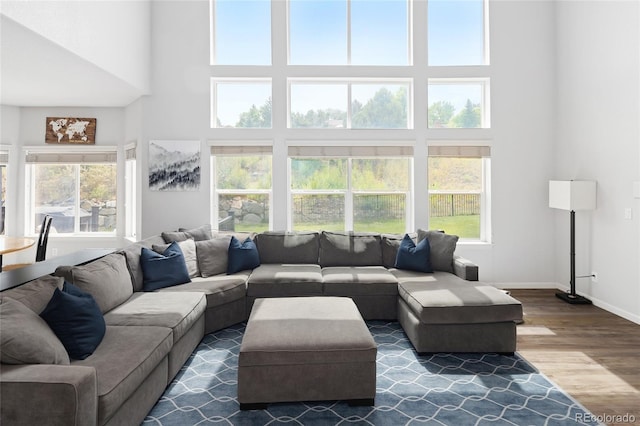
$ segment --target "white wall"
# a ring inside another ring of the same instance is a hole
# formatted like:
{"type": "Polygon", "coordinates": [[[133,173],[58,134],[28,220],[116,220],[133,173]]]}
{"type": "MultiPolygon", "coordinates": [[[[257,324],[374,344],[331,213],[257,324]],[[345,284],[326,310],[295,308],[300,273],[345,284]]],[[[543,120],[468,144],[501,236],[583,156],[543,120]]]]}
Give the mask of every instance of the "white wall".
{"type": "Polygon", "coordinates": [[[209,82],[209,1],[193,1],[185,2],[163,1],[152,3],[152,95],[144,98],[144,120],[143,127],[144,139],[141,144],[142,158],[138,165],[142,174],[142,211],[143,219],[140,236],[145,237],[167,230],[174,230],[180,227],[194,227],[210,222],[209,180],[209,159],[207,141],[211,134],[209,115],[210,111],[209,82]],[[168,192],[148,191],[147,161],[148,148],[150,140],[200,140],[202,145],[201,184],[199,191],[181,192],[168,192]]]}
{"type": "MultiPolygon", "coordinates": [[[[483,271],[481,277],[511,288],[547,285],[553,281],[552,265],[553,253],[548,244],[553,232],[549,224],[552,216],[548,208],[546,185],[553,168],[554,116],[554,37],[554,12],[553,1],[496,1],[491,3],[491,58],[493,71],[491,85],[493,146],[492,151],[492,212],[493,242],[490,266],[494,273],[488,276],[483,271]]],[[[468,255],[473,261],[483,259],[476,255],[468,255]]],[[[481,271],[488,266],[481,263],[481,271]]]]}
{"type": "Polygon", "coordinates": [[[22,25],[118,77],[129,84],[145,93],[149,91],[150,34],[149,1],[140,0],[132,1],[22,1],[2,0],[2,13],[22,25]]]}
{"type": "MultiPolygon", "coordinates": [[[[638,200],[633,198],[633,182],[640,179],[640,3],[633,1],[562,1],[557,3],[557,65],[558,95],[557,158],[554,177],[558,179],[590,179],[598,182],[597,209],[593,212],[577,212],[576,262],[577,275],[587,275],[594,271],[598,273],[598,283],[592,283],[590,279],[577,279],[577,292],[591,298],[595,304],[640,323],[640,272],[637,267],[640,259],[640,213],[638,200]],[[632,219],[625,219],[626,208],[632,208],[632,219]]],[[[555,256],[555,274],[557,282],[564,283],[569,281],[568,212],[557,211],[555,215],[555,246],[561,249],[555,256]]]]}

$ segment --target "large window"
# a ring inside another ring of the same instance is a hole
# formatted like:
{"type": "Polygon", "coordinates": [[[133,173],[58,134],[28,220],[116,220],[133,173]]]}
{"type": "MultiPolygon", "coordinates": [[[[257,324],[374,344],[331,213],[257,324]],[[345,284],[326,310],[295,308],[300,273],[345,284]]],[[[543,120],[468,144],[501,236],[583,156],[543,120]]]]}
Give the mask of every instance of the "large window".
{"type": "Polygon", "coordinates": [[[410,63],[409,0],[334,0],[330,1],[308,0],[290,0],[288,4],[289,12],[289,64],[297,65],[406,65],[410,63]]]}
{"type": "Polygon", "coordinates": [[[486,0],[428,0],[428,63],[435,66],[470,65],[485,65],[488,61],[488,53],[486,47],[486,27],[485,11],[487,4],[486,0]]]}
{"type": "Polygon", "coordinates": [[[339,82],[334,80],[318,81],[308,81],[290,80],[290,128],[342,128],[365,129],[406,129],[411,128],[410,118],[411,114],[411,87],[409,82],[400,80],[339,82]]]}
{"type": "Polygon", "coordinates": [[[429,79],[428,92],[428,128],[489,128],[489,83],[487,79],[429,79]]]}
{"type": "Polygon", "coordinates": [[[270,81],[261,79],[225,80],[212,79],[212,111],[214,111],[211,127],[224,128],[271,128],[272,124],[271,85],[270,81]]]}
{"type": "Polygon", "coordinates": [[[491,78],[501,75],[492,69],[489,52],[489,0],[211,0],[211,146],[224,145],[224,150],[212,156],[212,220],[222,227],[244,230],[303,230],[314,229],[395,232],[413,231],[417,228],[441,228],[472,241],[490,241],[489,156],[466,151],[436,151],[428,146],[491,145],[491,78]],[[250,153],[242,150],[256,144],[272,146],[268,153],[250,153]],[[249,196],[257,214],[244,219],[249,196]],[[269,171],[258,165],[268,156],[269,171]],[[231,147],[240,147],[242,152],[230,152],[231,147]]]}
{"type": "Polygon", "coordinates": [[[314,147],[310,146],[298,147],[289,147],[291,192],[291,229],[296,230],[345,230],[394,233],[402,233],[408,229],[411,216],[410,178],[412,149],[407,147],[314,147]]]}
{"type": "Polygon", "coordinates": [[[434,229],[441,229],[448,233],[457,235],[463,239],[480,240],[486,241],[488,233],[488,188],[490,148],[483,146],[429,146],[428,169],[429,201],[429,228],[434,229]]]}
{"type": "Polygon", "coordinates": [[[211,64],[228,65],[271,65],[271,0],[219,0],[211,2],[212,22],[212,39],[211,64]]]}
{"type": "Polygon", "coordinates": [[[271,207],[272,168],[271,159],[271,147],[257,146],[214,146],[211,148],[213,171],[212,175],[215,176],[213,210],[217,215],[218,230],[226,231],[245,231],[258,232],[270,229],[271,207]]]}
{"type": "Polygon", "coordinates": [[[88,150],[81,152],[28,151],[26,157],[27,194],[26,201],[26,234],[37,233],[37,226],[41,224],[44,215],[53,216],[51,233],[68,234],[91,233],[115,233],[117,224],[117,190],[116,149],[108,151],[88,150]]]}

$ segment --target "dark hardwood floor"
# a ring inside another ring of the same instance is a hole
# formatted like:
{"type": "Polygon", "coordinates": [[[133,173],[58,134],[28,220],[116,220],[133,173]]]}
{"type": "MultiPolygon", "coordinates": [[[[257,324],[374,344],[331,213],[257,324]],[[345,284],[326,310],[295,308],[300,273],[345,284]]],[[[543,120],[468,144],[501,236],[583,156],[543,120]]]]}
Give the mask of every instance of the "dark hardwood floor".
{"type": "Polygon", "coordinates": [[[593,305],[570,305],[555,297],[555,290],[511,290],[511,295],[523,303],[524,323],[518,326],[518,352],[544,374],[571,395],[596,416],[603,416],[600,420],[610,425],[640,425],[640,326],[593,305]]]}

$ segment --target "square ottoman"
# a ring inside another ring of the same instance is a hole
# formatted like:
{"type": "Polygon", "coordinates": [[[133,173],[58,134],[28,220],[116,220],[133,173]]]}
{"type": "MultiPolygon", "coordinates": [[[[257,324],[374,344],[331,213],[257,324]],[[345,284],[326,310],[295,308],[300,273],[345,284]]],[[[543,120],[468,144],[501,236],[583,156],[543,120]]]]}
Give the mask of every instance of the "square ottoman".
{"type": "Polygon", "coordinates": [[[241,410],[265,408],[268,403],[300,401],[346,400],[352,405],[373,405],[376,391],[376,364],[377,346],[353,301],[345,297],[301,297],[256,299],[241,344],[238,363],[238,398],[241,410]]]}
{"type": "Polygon", "coordinates": [[[488,284],[467,282],[462,283],[434,281],[436,282],[403,282],[399,284],[398,311],[398,319],[414,347],[418,353],[451,352],[492,352],[512,354],[516,351],[516,323],[521,322],[523,316],[521,303],[504,292],[488,284]]]}

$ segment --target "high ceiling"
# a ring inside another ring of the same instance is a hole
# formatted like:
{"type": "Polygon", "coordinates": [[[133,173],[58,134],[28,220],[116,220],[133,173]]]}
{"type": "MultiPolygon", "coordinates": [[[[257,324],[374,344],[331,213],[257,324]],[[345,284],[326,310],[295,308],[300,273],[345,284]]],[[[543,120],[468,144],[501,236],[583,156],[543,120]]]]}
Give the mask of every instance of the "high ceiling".
{"type": "Polygon", "coordinates": [[[0,15],[0,104],[5,105],[33,107],[124,107],[143,95],[141,91],[101,68],[28,29],[3,15],[0,15]]]}

